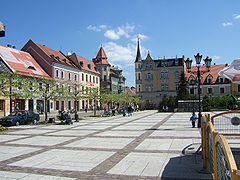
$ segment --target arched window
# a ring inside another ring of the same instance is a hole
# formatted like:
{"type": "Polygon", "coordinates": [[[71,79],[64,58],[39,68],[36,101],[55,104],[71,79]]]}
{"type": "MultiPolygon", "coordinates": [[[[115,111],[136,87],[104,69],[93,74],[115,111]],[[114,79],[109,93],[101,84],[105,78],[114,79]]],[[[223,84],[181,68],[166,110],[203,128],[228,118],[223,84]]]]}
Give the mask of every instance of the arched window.
{"type": "Polygon", "coordinates": [[[212,79],[213,79],[212,75],[208,75],[207,78],[207,83],[210,84],[212,83],[212,79]]]}

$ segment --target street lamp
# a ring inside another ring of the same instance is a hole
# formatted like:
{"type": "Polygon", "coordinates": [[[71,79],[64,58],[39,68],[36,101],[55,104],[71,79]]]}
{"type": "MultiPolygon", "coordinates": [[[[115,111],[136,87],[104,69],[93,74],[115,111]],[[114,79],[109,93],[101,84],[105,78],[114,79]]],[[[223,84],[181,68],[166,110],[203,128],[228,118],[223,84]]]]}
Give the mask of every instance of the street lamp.
{"type": "Polygon", "coordinates": [[[0,20],[0,37],[4,37],[5,35],[5,26],[0,20]]]}
{"type": "MultiPolygon", "coordinates": [[[[201,109],[202,105],[201,104],[201,87],[200,89],[201,81],[201,74],[204,74],[205,72],[209,72],[210,70],[211,63],[212,59],[207,56],[204,60],[206,67],[206,71],[200,71],[200,70],[202,55],[201,56],[198,52],[197,55],[194,55],[197,67],[197,72],[198,92],[199,107],[198,120],[198,128],[202,127],[201,126],[201,116],[202,118],[201,109]]],[[[187,58],[185,61],[187,69],[188,69],[188,72],[193,73],[195,72],[191,71],[191,67],[192,61],[191,59],[187,58]]]]}

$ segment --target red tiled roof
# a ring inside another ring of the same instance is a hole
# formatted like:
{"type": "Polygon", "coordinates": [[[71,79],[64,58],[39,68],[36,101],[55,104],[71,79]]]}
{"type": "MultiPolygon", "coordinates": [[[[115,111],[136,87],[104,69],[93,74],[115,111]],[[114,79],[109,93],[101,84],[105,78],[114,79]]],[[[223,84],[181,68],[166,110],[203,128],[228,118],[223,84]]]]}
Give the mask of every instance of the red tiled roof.
{"type": "Polygon", "coordinates": [[[134,87],[125,87],[125,93],[135,95],[136,93],[136,88],[134,87]]]}
{"type": "Polygon", "coordinates": [[[105,52],[103,48],[102,46],[98,52],[97,56],[95,57],[98,59],[107,59],[106,53],[105,52]]]}
{"type": "Polygon", "coordinates": [[[110,63],[106,60],[100,60],[95,63],[97,65],[110,65],[110,63]]]}
{"type": "Polygon", "coordinates": [[[71,62],[62,52],[54,50],[43,45],[36,43],[35,43],[38,47],[42,49],[48,56],[55,56],[51,58],[56,62],[69,66],[76,68],[78,67],[75,64],[71,63],[71,62]]]}
{"type": "MultiPolygon", "coordinates": [[[[210,71],[208,72],[204,72],[206,73],[201,74],[202,80],[202,82],[205,82],[207,77],[210,75],[211,75],[213,79],[212,80],[211,82],[214,83],[217,81],[219,74],[218,76],[218,72],[225,68],[227,66],[224,64],[220,64],[222,65],[211,65],[210,67],[210,71]]],[[[197,66],[193,66],[190,71],[191,71],[189,74],[189,71],[188,73],[186,68],[185,74],[187,78],[188,80],[190,76],[193,76],[196,80],[197,76],[197,73],[190,73],[192,72],[197,72],[197,66]]],[[[206,66],[200,66],[200,71],[206,71],[206,66]]]]}
{"type": "Polygon", "coordinates": [[[45,77],[50,78],[50,77],[41,67],[29,53],[15,49],[8,47],[0,45],[0,57],[9,67],[11,69],[16,73],[28,76],[40,77],[45,77]]]}
{"type": "Polygon", "coordinates": [[[76,55],[77,57],[78,62],[83,62],[78,64],[82,64],[81,68],[84,70],[99,74],[100,74],[97,70],[96,72],[96,67],[94,63],[91,61],[84,58],[80,56],[76,55]]]}

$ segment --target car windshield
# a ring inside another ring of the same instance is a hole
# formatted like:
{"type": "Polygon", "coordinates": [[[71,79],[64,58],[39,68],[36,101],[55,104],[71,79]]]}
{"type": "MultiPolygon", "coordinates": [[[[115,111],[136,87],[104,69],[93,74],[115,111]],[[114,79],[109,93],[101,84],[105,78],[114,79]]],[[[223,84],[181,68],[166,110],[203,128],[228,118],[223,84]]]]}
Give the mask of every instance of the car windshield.
{"type": "Polygon", "coordinates": [[[12,116],[19,116],[23,115],[23,112],[22,112],[16,111],[18,112],[14,112],[13,111],[12,116]]]}

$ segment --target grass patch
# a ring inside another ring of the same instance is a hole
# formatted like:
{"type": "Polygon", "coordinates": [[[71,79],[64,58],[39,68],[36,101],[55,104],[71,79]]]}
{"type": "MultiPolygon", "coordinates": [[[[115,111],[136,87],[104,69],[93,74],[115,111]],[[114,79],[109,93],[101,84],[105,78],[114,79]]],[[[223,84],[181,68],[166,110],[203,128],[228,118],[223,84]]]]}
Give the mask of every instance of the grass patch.
{"type": "Polygon", "coordinates": [[[8,127],[0,126],[0,131],[4,131],[10,129],[8,127]]]}

